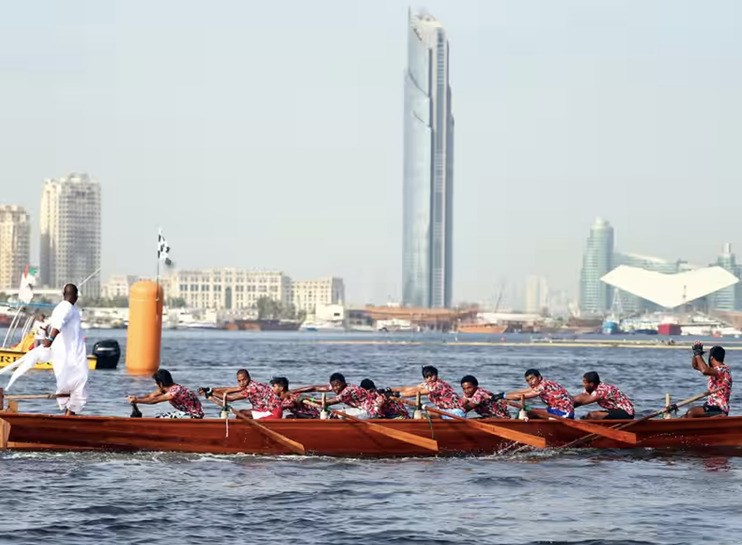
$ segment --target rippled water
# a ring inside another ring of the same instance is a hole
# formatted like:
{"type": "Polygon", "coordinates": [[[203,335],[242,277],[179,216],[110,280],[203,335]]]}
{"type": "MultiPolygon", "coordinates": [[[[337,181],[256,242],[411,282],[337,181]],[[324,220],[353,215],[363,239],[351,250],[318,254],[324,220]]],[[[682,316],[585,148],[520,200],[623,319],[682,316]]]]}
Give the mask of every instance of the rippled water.
{"type": "MultiPolygon", "coordinates": [[[[482,458],[362,460],[307,457],[213,456],[161,453],[0,453],[1,504],[0,513],[0,543],[33,544],[52,539],[59,543],[266,543],[485,543],[656,544],[741,543],[742,458],[635,451],[567,451],[545,450],[482,458]]],[[[604,380],[616,383],[632,396],[640,413],[661,408],[667,391],[677,400],[705,391],[705,382],[689,365],[689,351],[611,348],[466,346],[442,343],[447,337],[408,337],[404,343],[355,344],[316,342],[349,337],[319,337],[306,334],[256,334],[244,332],[165,332],[162,366],[172,371],[177,382],[191,387],[233,384],[236,368],[246,366],[257,380],[265,381],[275,374],[287,375],[295,385],[326,381],[330,373],[341,370],[354,383],[368,376],[382,386],[420,383],[420,365],[436,364],[443,378],[455,383],[465,374],[474,373],[484,387],[497,391],[523,387],[522,371],[531,366],[578,392],[583,372],[597,369],[604,380]]],[[[122,369],[92,372],[88,414],[129,415],[125,394],[152,391],[152,379],[127,376],[122,369]]],[[[52,373],[36,372],[21,379],[15,392],[37,393],[54,390],[52,373]]],[[[52,412],[53,402],[23,402],[23,410],[52,412]]],[[[89,337],[110,336],[123,338],[123,333],[95,332],[89,337]]],[[[740,352],[727,353],[733,371],[740,352]]],[[[734,396],[732,412],[739,414],[739,397],[734,396]]],[[[145,416],[158,409],[144,406],[145,416]]],[[[385,341],[388,337],[360,337],[385,341]]]]}

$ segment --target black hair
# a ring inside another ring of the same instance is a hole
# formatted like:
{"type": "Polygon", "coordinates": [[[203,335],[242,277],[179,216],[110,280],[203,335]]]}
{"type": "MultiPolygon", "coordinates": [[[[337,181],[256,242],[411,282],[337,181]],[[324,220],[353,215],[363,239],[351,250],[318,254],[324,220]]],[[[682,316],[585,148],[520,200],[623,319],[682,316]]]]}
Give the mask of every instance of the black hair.
{"type": "Polygon", "coordinates": [[[713,358],[720,363],[724,363],[725,353],[725,349],[720,346],[713,346],[709,351],[709,358],[713,358]]]}
{"type": "Polygon", "coordinates": [[[344,375],[338,372],[331,374],[329,381],[331,383],[336,382],[340,382],[344,384],[346,383],[346,381],[344,375]]]}
{"type": "Polygon", "coordinates": [[[289,389],[289,382],[287,378],[285,377],[272,377],[274,378],[270,381],[271,385],[272,385],[276,384],[281,386],[284,390],[288,391],[289,389]]]}
{"type": "Polygon", "coordinates": [[[373,380],[366,378],[361,381],[360,386],[362,388],[368,390],[375,390],[377,389],[373,380]]]}
{"type": "Polygon", "coordinates": [[[598,373],[594,371],[589,371],[591,372],[586,372],[583,376],[583,377],[588,383],[595,384],[596,386],[600,384],[601,383],[600,378],[598,373]]]}
{"type": "Polygon", "coordinates": [[[472,375],[467,375],[462,378],[460,382],[462,386],[465,383],[471,383],[473,386],[478,387],[478,380],[472,375]]]}
{"type": "Polygon", "coordinates": [[[438,377],[438,372],[437,368],[431,365],[427,365],[427,366],[422,367],[422,374],[423,378],[434,377],[438,377]]]}
{"type": "Polygon", "coordinates": [[[156,382],[158,384],[164,387],[168,387],[173,385],[174,383],[170,372],[164,369],[159,369],[154,373],[152,377],[156,382]]]}
{"type": "Polygon", "coordinates": [[[68,295],[66,294],[74,295],[78,295],[78,289],[76,285],[71,283],[69,283],[64,286],[63,291],[63,295],[68,295]]]}
{"type": "Polygon", "coordinates": [[[249,380],[250,378],[250,374],[248,370],[243,368],[242,368],[238,370],[236,374],[238,376],[242,374],[246,375],[249,380]]]}
{"type": "Polygon", "coordinates": [[[540,372],[536,369],[530,368],[532,369],[529,369],[525,372],[524,377],[533,376],[538,378],[542,377],[541,376],[540,372]]]}

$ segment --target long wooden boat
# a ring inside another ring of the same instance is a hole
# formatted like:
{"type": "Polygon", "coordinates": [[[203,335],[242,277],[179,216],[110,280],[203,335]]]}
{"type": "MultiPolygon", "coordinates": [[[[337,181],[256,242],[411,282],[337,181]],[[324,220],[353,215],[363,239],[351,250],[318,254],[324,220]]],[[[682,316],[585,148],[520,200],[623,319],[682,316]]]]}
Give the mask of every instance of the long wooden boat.
{"type": "MultiPolygon", "coordinates": [[[[9,426],[6,447],[12,449],[41,450],[165,451],[200,453],[281,455],[291,453],[290,449],[256,427],[240,420],[131,418],[103,416],[57,416],[39,414],[0,412],[0,416],[9,426]]],[[[437,441],[437,450],[429,449],[373,431],[366,423],[346,420],[286,420],[260,421],[268,429],[304,446],[308,454],[348,457],[375,457],[489,455],[505,451],[519,445],[460,421],[437,420],[374,420],[373,424],[437,441]]],[[[636,434],[636,446],[600,436],[582,447],[603,449],[641,448],[695,450],[720,447],[742,455],[742,416],[699,419],[663,419],[638,422],[625,430],[636,434]]],[[[584,431],[566,426],[559,421],[477,420],[481,423],[488,423],[545,438],[547,447],[558,448],[586,435],[584,431]]],[[[622,421],[591,421],[607,428],[622,421]]]]}

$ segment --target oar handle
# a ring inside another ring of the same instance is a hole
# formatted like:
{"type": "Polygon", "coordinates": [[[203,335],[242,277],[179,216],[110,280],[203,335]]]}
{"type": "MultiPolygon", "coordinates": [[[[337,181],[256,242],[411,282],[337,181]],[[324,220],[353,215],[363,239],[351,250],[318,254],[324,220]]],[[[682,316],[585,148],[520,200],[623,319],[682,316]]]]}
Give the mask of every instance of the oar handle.
{"type": "Polygon", "coordinates": [[[4,395],[5,399],[10,400],[20,400],[43,399],[53,399],[67,397],[71,395],[68,393],[62,393],[56,394],[48,393],[46,394],[40,394],[26,395],[22,394],[16,395],[4,395]]]}

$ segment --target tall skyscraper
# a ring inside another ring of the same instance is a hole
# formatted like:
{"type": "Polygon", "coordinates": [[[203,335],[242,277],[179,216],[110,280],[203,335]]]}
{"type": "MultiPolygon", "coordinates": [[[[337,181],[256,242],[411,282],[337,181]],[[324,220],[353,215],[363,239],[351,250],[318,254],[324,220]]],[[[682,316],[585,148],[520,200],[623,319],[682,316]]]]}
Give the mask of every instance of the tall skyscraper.
{"type": "Polygon", "coordinates": [[[526,278],[525,309],[526,313],[540,314],[549,308],[549,290],[547,280],[542,276],[532,275],[526,278]]]}
{"type": "MultiPolygon", "coordinates": [[[[43,189],[41,207],[40,230],[40,267],[41,283],[46,286],[60,288],[67,283],[79,283],[100,268],[101,238],[101,188],[99,183],[85,174],[72,174],[63,178],[46,180],[43,189]]],[[[82,294],[91,297],[99,297],[100,285],[99,275],[95,275],[81,289],[82,294]]]]}
{"type": "Polygon", "coordinates": [[[0,289],[17,289],[20,284],[21,274],[29,263],[30,251],[30,217],[24,208],[16,205],[0,205],[0,289]]]}
{"type": "Polygon", "coordinates": [[[607,312],[611,306],[612,291],[609,285],[599,280],[613,268],[614,231],[610,223],[598,217],[590,230],[583,256],[583,263],[580,280],[580,310],[585,313],[601,314],[607,312]]]}
{"type": "MultiPolygon", "coordinates": [[[[732,311],[736,310],[739,306],[737,299],[740,290],[739,283],[719,290],[709,296],[709,307],[717,310],[732,311]]],[[[722,251],[715,264],[723,268],[734,275],[738,275],[739,269],[735,255],[732,251],[731,243],[725,243],[722,247],[722,251]]]]}
{"type": "Polygon", "coordinates": [[[445,28],[431,15],[424,13],[414,15],[410,12],[408,35],[408,66],[405,74],[404,125],[403,267],[403,301],[404,305],[436,308],[450,307],[452,298],[453,226],[453,147],[454,123],[451,107],[451,90],[449,82],[449,47],[445,28]]]}

